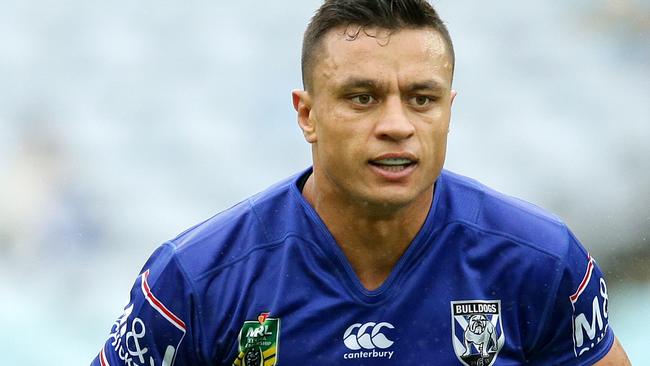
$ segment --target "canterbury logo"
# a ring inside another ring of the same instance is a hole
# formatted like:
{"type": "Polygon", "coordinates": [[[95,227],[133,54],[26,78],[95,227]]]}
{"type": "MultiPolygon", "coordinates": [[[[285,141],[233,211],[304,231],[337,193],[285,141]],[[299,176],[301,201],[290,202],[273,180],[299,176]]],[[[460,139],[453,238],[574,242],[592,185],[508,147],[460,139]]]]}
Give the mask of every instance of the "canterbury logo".
{"type": "Polygon", "coordinates": [[[347,328],[343,337],[344,343],[346,347],[352,350],[358,350],[362,348],[370,350],[376,348],[385,349],[391,346],[394,342],[388,339],[381,331],[383,328],[394,329],[393,325],[387,322],[376,323],[372,322],[369,322],[364,324],[356,323],[347,328]]]}

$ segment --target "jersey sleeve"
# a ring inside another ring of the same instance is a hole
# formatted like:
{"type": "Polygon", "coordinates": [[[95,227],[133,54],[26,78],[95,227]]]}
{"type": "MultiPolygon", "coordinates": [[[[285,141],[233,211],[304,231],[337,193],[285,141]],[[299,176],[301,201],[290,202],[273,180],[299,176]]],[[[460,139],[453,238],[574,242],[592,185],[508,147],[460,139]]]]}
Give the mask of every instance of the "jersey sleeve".
{"type": "Polygon", "coordinates": [[[592,365],[608,353],[614,341],[614,336],[609,324],[608,310],[609,302],[607,287],[603,274],[593,257],[585,250],[569,231],[569,248],[561,266],[561,277],[553,306],[548,311],[547,317],[537,342],[538,346],[530,359],[532,364],[539,365],[592,365]]]}
{"type": "Polygon", "coordinates": [[[192,324],[195,318],[193,295],[191,285],[174,257],[175,246],[167,242],[155,251],[144,266],[141,273],[137,278],[130,294],[130,300],[123,313],[113,324],[108,339],[93,362],[91,366],[143,366],[160,365],[171,366],[202,365],[193,352],[196,342],[192,324]]]}

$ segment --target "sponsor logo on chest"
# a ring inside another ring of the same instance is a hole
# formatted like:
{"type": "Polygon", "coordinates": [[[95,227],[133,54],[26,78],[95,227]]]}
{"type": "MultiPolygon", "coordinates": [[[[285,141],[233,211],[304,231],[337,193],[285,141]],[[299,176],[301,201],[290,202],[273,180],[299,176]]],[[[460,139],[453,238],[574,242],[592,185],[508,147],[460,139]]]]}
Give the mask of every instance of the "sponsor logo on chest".
{"type": "Polygon", "coordinates": [[[343,335],[343,340],[344,344],[351,352],[344,353],[343,358],[347,360],[354,359],[375,359],[382,358],[391,359],[395,352],[389,348],[395,343],[384,333],[396,328],[391,323],[385,322],[368,322],[366,323],[356,323],[349,326],[345,331],[343,335]]]}
{"type": "Polygon", "coordinates": [[[505,337],[501,321],[501,307],[500,300],[469,300],[465,301],[451,301],[452,341],[455,353],[462,364],[468,366],[489,366],[494,364],[499,353],[505,342],[505,337]]]}

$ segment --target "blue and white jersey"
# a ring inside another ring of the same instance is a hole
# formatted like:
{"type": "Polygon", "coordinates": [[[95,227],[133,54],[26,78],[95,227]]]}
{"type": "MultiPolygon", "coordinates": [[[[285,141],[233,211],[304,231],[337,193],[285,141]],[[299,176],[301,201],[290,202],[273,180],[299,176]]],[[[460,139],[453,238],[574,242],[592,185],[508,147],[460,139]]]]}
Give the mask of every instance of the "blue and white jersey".
{"type": "Polygon", "coordinates": [[[158,248],[146,263],[132,288],[130,302],[112,327],[109,338],[92,364],[105,366],[184,365],[261,366],[333,365],[350,366],[373,365],[591,365],[607,354],[615,339],[608,325],[608,290],[597,264],[561,221],[533,205],[503,195],[469,179],[444,170],[436,183],[433,203],[423,226],[381,287],[371,291],[364,289],[342,251],[313,208],[304,200],[298,185],[309,169],[199,224],[158,248]]]}

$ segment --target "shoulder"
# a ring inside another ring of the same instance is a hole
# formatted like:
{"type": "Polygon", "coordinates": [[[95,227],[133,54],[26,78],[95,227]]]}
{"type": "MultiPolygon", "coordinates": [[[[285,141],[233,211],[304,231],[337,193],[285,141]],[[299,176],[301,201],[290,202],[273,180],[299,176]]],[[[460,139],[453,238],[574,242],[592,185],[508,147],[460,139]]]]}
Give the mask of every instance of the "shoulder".
{"type": "Polygon", "coordinates": [[[173,256],[185,270],[190,279],[195,279],[210,271],[229,266],[252,255],[262,254],[266,251],[282,244],[284,235],[290,231],[293,222],[292,218],[300,207],[293,187],[300,174],[288,178],[245,200],[188,229],[169,242],[174,248],[173,256]],[[279,221],[285,225],[278,225],[279,221]]]}
{"type": "Polygon", "coordinates": [[[444,170],[440,178],[442,194],[440,199],[446,214],[446,220],[450,222],[459,222],[483,234],[504,238],[528,247],[532,250],[558,258],[564,258],[575,240],[566,224],[557,216],[538,206],[520,199],[497,191],[473,179],[444,170]]]}
{"type": "Polygon", "coordinates": [[[458,224],[468,232],[469,242],[464,248],[463,256],[471,259],[477,256],[490,258],[490,267],[485,271],[495,271],[508,278],[496,277],[507,286],[501,287],[512,289],[513,304],[519,304],[519,314],[527,321],[518,323],[530,335],[522,343],[528,358],[536,364],[592,364],[606,353],[613,342],[613,334],[608,325],[608,301],[607,288],[603,274],[594,259],[576,238],[561,219],[538,206],[496,191],[474,180],[445,171],[440,178],[441,195],[439,204],[445,212],[446,227],[458,224]]]}

